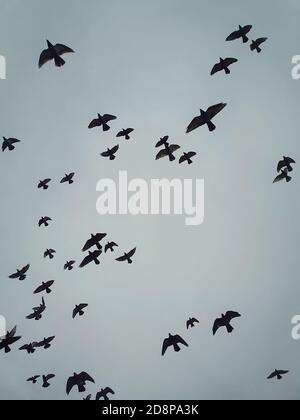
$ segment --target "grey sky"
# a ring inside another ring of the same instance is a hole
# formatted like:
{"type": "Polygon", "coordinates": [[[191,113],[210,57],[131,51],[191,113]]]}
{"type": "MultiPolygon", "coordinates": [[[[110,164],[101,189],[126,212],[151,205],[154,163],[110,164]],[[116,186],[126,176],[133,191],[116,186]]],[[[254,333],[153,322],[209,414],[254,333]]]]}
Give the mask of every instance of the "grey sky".
{"type": "MultiPolygon", "coordinates": [[[[298,1],[182,0],[50,0],[0,0],[0,53],[7,59],[7,80],[0,80],[1,107],[0,116],[1,136],[13,136],[22,140],[14,152],[0,155],[1,230],[0,251],[1,278],[0,311],[6,318],[10,328],[17,324],[23,343],[55,334],[57,338],[51,350],[37,352],[31,356],[17,350],[19,342],[10,354],[0,356],[0,399],[65,399],[65,382],[73,372],[84,370],[93,375],[98,385],[87,388],[93,395],[103,386],[111,386],[119,399],[298,399],[300,394],[299,342],[292,341],[290,319],[299,312],[299,219],[300,205],[297,167],[292,183],[272,185],[277,162],[285,153],[299,161],[299,83],[291,78],[291,58],[299,52],[299,29],[300,7],[298,1]],[[96,212],[96,182],[103,177],[116,178],[120,169],[127,169],[130,178],[205,178],[206,219],[201,227],[185,227],[183,217],[100,217],[96,212]],[[82,259],[81,247],[91,232],[105,232],[125,250],[138,246],[133,266],[121,265],[106,257],[101,266],[65,273],[62,268],[67,259],[82,259]],[[155,142],[166,133],[186,151],[195,150],[198,155],[191,167],[155,160],[155,142]],[[203,128],[185,136],[186,126],[199,110],[221,101],[229,104],[216,119],[217,130],[212,134],[203,128]],[[67,56],[65,68],[57,69],[50,63],[40,70],[36,64],[47,39],[75,48],[76,54],[67,56]],[[261,54],[251,53],[248,46],[238,42],[226,43],[225,38],[239,24],[253,24],[252,37],[269,36],[261,54]],[[42,297],[31,294],[41,281],[56,280],[53,294],[46,297],[47,311],[39,323],[24,318],[42,297]],[[236,328],[232,336],[221,333],[213,337],[211,331],[214,319],[228,309],[239,311],[244,316],[233,323],[236,328]],[[116,144],[115,133],[126,126],[136,128],[132,141],[121,145],[120,153],[113,163],[98,156],[108,146],[116,144]],[[161,343],[169,332],[182,334],[191,346],[178,354],[171,352],[161,358],[161,343]],[[107,134],[86,127],[97,112],[114,114],[119,117],[107,134]],[[230,77],[220,74],[210,78],[211,67],[221,56],[238,57],[230,77]],[[48,390],[25,383],[27,376],[52,372],[58,375],[48,390]],[[31,269],[27,280],[23,283],[7,279],[9,274],[30,261],[31,269]],[[291,373],[281,382],[269,382],[264,378],[275,368],[291,369],[291,373]],[[71,314],[74,304],[89,302],[85,317],[72,321],[71,314]],[[75,184],[69,187],[58,184],[61,177],[70,170],[76,172],[75,184]],[[54,180],[47,192],[37,191],[37,181],[48,176],[54,180]],[[51,216],[54,221],[46,231],[37,227],[39,216],[51,216]],[[192,331],[185,331],[185,321],[190,316],[197,316],[201,323],[192,331]],[[49,247],[55,248],[58,254],[52,262],[43,259],[43,251],[49,247]]],[[[70,398],[82,398],[74,391],[70,398]]]]}

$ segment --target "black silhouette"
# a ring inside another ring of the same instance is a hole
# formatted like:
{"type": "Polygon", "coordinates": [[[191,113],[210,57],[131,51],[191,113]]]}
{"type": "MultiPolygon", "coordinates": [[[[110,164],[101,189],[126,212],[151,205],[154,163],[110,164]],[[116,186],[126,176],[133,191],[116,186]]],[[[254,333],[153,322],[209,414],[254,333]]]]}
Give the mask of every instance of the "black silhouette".
{"type": "Polygon", "coordinates": [[[42,298],[42,302],[38,307],[34,307],[33,309],[33,313],[27,316],[26,319],[30,319],[29,320],[33,319],[37,321],[41,319],[42,317],[43,312],[45,311],[46,307],[45,303],[44,298],[42,298]]]}
{"type": "Polygon", "coordinates": [[[195,325],[195,323],[199,323],[199,321],[197,319],[193,317],[194,318],[189,318],[189,319],[186,323],[187,329],[195,327],[194,323],[195,325]]]}
{"type": "Polygon", "coordinates": [[[168,142],[166,143],[165,144],[165,148],[159,152],[156,156],[156,160],[158,160],[162,158],[167,157],[169,158],[169,161],[173,161],[176,159],[174,155],[174,152],[181,148],[180,147],[179,145],[172,144],[171,146],[168,142]]]}
{"type": "Polygon", "coordinates": [[[159,140],[155,147],[157,148],[163,146],[169,145],[168,139],[169,141],[169,136],[165,136],[162,138],[160,138],[160,142],[159,140]]]}
{"type": "Polygon", "coordinates": [[[4,152],[8,147],[9,152],[10,151],[13,151],[15,148],[14,144],[19,142],[21,141],[15,138],[7,138],[3,137],[2,151],[4,152]]]}
{"type": "Polygon", "coordinates": [[[269,375],[267,379],[272,379],[276,377],[278,379],[276,380],[281,380],[283,375],[287,374],[290,372],[287,370],[276,370],[276,368],[274,372],[269,375]]]}
{"type": "Polygon", "coordinates": [[[51,287],[54,283],[54,282],[52,279],[51,281],[43,282],[42,283],[34,292],[34,294],[37,294],[45,291],[48,294],[52,293],[51,292],[51,287]]]}
{"type": "Polygon", "coordinates": [[[116,116],[108,114],[104,114],[103,116],[99,114],[98,113],[98,118],[95,119],[91,121],[88,128],[91,129],[96,127],[100,127],[102,126],[104,132],[110,130],[110,126],[107,123],[110,121],[116,120],[117,118],[116,116]]]}
{"type": "Polygon", "coordinates": [[[276,183],[281,181],[285,179],[287,183],[291,181],[292,179],[288,174],[288,170],[286,167],[285,169],[281,171],[280,175],[279,175],[274,179],[273,183],[276,183]]]}
{"type": "Polygon", "coordinates": [[[41,217],[41,218],[38,223],[38,224],[40,228],[43,224],[46,227],[50,226],[49,225],[49,223],[48,222],[53,220],[49,217],[47,216],[45,217],[41,217]]]}
{"type": "Polygon", "coordinates": [[[64,266],[64,270],[66,270],[70,271],[75,267],[73,267],[76,261],[72,260],[71,261],[67,261],[65,265],[64,266]]]}
{"type": "Polygon", "coordinates": [[[33,343],[26,344],[19,348],[19,350],[26,350],[28,354],[32,354],[36,351],[37,343],[35,342],[33,343]]]}
{"type": "Polygon", "coordinates": [[[36,375],[36,376],[31,377],[27,379],[27,382],[33,382],[31,383],[35,384],[37,383],[37,379],[40,378],[40,375],[36,375]]]}
{"type": "Polygon", "coordinates": [[[284,160],[279,161],[277,168],[277,172],[280,172],[280,170],[286,167],[288,170],[288,172],[292,172],[293,171],[293,167],[290,165],[296,163],[292,158],[284,156],[283,159],[284,160]]]}
{"type": "Polygon", "coordinates": [[[47,190],[49,187],[48,183],[49,184],[51,180],[50,178],[46,178],[48,179],[41,180],[39,181],[38,188],[39,189],[47,190]]]}
{"type": "Polygon", "coordinates": [[[169,337],[164,340],[162,348],[162,356],[163,356],[168,348],[173,346],[175,352],[179,352],[181,349],[179,346],[179,344],[183,344],[184,346],[188,347],[188,345],[183,338],[178,335],[173,335],[169,333],[169,337]]]}
{"type": "Polygon", "coordinates": [[[88,308],[88,304],[81,303],[81,304],[75,306],[74,310],[73,311],[73,316],[72,314],[73,319],[77,316],[75,315],[83,316],[84,314],[83,308],[84,310],[87,306],[88,308]]]}
{"type": "Polygon", "coordinates": [[[215,335],[219,328],[224,327],[226,327],[228,333],[233,333],[231,332],[235,329],[230,325],[231,320],[238,317],[242,317],[241,316],[239,313],[232,311],[228,311],[225,315],[223,314],[222,313],[221,318],[216,319],[216,320],[213,327],[213,335],[215,335]]]}
{"type": "Polygon", "coordinates": [[[260,47],[260,45],[267,41],[268,39],[267,37],[263,37],[252,41],[251,45],[250,46],[251,51],[257,50],[257,53],[259,53],[263,50],[260,47]]]}
{"type": "Polygon", "coordinates": [[[190,152],[186,153],[184,152],[182,157],[180,158],[179,163],[180,164],[187,161],[189,165],[193,163],[192,159],[191,158],[197,155],[196,154],[195,152],[190,152]]]}
{"type": "Polygon", "coordinates": [[[43,375],[42,377],[43,381],[43,385],[42,385],[44,388],[48,388],[50,385],[49,381],[54,378],[55,378],[55,375],[53,374],[49,374],[47,375],[43,375]]]}
{"type": "Polygon", "coordinates": [[[102,253],[102,251],[101,250],[97,250],[92,252],[90,251],[89,250],[89,254],[84,258],[79,267],[82,268],[91,263],[92,262],[93,262],[97,265],[99,265],[100,264],[99,257],[102,253]]]}
{"type": "Polygon", "coordinates": [[[106,157],[110,159],[108,160],[115,160],[116,156],[115,155],[119,149],[119,145],[116,146],[111,149],[107,148],[107,151],[102,153],[101,154],[102,157],[106,157]]]}
{"type": "Polygon", "coordinates": [[[114,242],[108,242],[105,246],[105,253],[106,253],[110,250],[112,252],[114,252],[114,247],[118,247],[118,245],[114,242]]]}
{"type": "Polygon", "coordinates": [[[58,67],[62,67],[65,63],[65,61],[60,56],[66,53],[74,53],[74,50],[62,44],[57,44],[54,46],[51,42],[47,41],[48,48],[42,51],[42,52],[39,59],[39,68],[40,68],[49,61],[54,60],[55,66],[58,67]]]}
{"type": "Polygon", "coordinates": [[[98,250],[102,250],[103,246],[99,243],[108,235],[104,233],[97,233],[95,234],[91,234],[91,238],[87,241],[82,249],[83,253],[84,252],[88,250],[94,246],[96,246],[98,250]]]}
{"type": "Polygon", "coordinates": [[[91,400],[91,394],[89,394],[84,398],[82,399],[84,400],[91,400]]]}
{"type": "Polygon", "coordinates": [[[225,108],[227,104],[223,103],[219,103],[208,108],[207,111],[200,109],[200,116],[195,117],[189,125],[187,129],[186,133],[188,133],[194,130],[203,125],[207,124],[209,131],[213,132],[216,128],[216,127],[212,122],[211,120],[220,112],[225,108]]]}
{"type": "Polygon", "coordinates": [[[20,279],[18,280],[23,281],[25,280],[27,276],[26,274],[30,267],[30,264],[28,264],[20,270],[16,270],[16,273],[13,274],[8,277],[11,279],[20,279]]]}
{"type": "Polygon", "coordinates": [[[118,133],[116,137],[125,137],[126,140],[130,140],[130,134],[135,130],[132,128],[126,128],[128,129],[123,129],[118,133]]]}
{"type": "Polygon", "coordinates": [[[226,59],[220,58],[220,62],[214,65],[213,70],[212,68],[211,75],[217,74],[216,73],[225,70],[223,71],[227,74],[230,74],[230,71],[229,66],[237,62],[238,62],[238,60],[234,58],[224,58],[226,59]]]}
{"type": "Polygon", "coordinates": [[[50,348],[52,344],[51,344],[52,342],[55,338],[55,336],[53,336],[46,338],[44,336],[43,340],[37,343],[36,342],[36,347],[43,347],[44,349],[48,349],[50,348]]]}
{"type": "Polygon", "coordinates": [[[9,353],[11,350],[10,346],[22,338],[21,336],[16,336],[17,325],[9,332],[8,330],[5,336],[1,341],[0,339],[0,350],[4,349],[5,353],[9,353]]]}
{"type": "Polygon", "coordinates": [[[44,253],[44,258],[50,257],[49,258],[49,259],[53,259],[54,258],[54,254],[57,252],[53,249],[47,249],[44,253]]]}
{"type": "Polygon", "coordinates": [[[69,174],[65,174],[65,175],[60,182],[61,183],[68,183],[69,185],[74,183],[74,180],[73,180],[75,173],[73,172],[69,174]]]}
{"type": "Polygon", "coordinates": [[[109,400],[108,394],[110,394],[114,395],[116,393],[109,387],[105,387],[107,388],[101,388],[101,389],[96,395],[96,400],[100,400],[102,397],[105,400],[109,400]]]}
{"type": "Polygon", "coordinates": [[[135,248],[133,249],[129,252],[128,253],[124,253],[124,255],[116,259],[116,261],[123,262],[127,261],[129,265],[133,263],[132,258],[135,254],[136,252],[136,248],[135,248]]]}
{"type": "Polygon", "coordinates": [[[247,25],[243,27],[240,25],[239,24],[239,29],[230,34],[226,39],[226,41],[231,41],[236,40],[242,37],[243,43],[247,43],[249,39],[247,36],[247,35],[250,31],[252,29],[252,25],[247,25]]]}
{"type": "Polygon", "coordinates": [[[73,387],[76,386],[78,387],[78,391],[81,392],[85,392],[86,388],[86,382],[90,382],[95,383],[93,378],[88,374],[86,372],[82,372],[79,374],[74,373],[69,379],[68,379],[66,387],[66,393],[69,394],[73,387]]]}

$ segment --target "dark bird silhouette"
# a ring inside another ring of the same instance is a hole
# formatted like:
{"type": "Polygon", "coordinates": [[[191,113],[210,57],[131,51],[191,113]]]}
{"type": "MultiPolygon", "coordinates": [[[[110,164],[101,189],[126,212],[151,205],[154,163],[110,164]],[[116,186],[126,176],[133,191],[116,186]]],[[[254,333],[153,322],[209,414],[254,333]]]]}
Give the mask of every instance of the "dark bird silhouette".
{"type": "Polygon", "coordinates": [[[55,338],[55,336],[53,336],[46,338],[44,336],[43,340],[37,343],[36,342],[36,347],[41,347],[45,349],[49,349],[50,348],[52,344],[51,344],[52,342],[55,338]]]}
{"type": "Polygon", "coordinates": [[[287,370],[276,370],[275,368],[275,371],[269,375],[267,379],[272,379],[276,377],[278,379],[276,380],[281,380],[283,375],[287,374],[290,372],[287,370]]]}
{"type": "Polygon", "coordinates": [[[158,160],[162,158],[167,157],[169,158],[169,161],[173,161],[177,158],[174,156],[174,152],[181,148],[180,147],[179,145],[172,144],[171,146],[168,142],[165,144],[165,148],[160,151],[156,156],[156,160],[158,160]]]}
{"type": "Polygon", "coordinates": [[[46,307],[45,303],[44,298],[42,298],[42,302],[38,307],[34,307],[33,309],[33,313],[27,316],[26,319],[30,319],[29,320],[33,319],[37,321],[41,319],[42,317],[43,312],[45,311],[46,307]]]}
{"type": "Polygon", "coordinates": [[[273,184],[281,181],[285,179],[287,183],[291,181],[292,179],[288,174],[288,169],[286,168],[283,170],[282,170],[280,174],[274,179],[273,184]]]}
{"type": "Polygon", "coordinates": [[[93,378],[87,373],[85,372],[81,372],[80,374],[74,373],[73,376],[69,377],[66,387],[66,393],[69,394],[73,387],[76,386],[78,387],[78,391],[81,392],[85,392],[86,388],[86,382],[90,382],[95,383],[93,378]]]}
{"type": "Polygon", "coordinates": [[[49,184],[51,180],[50,178],[46,178],[48,179],[41,180],[39,181],[38,188],[39,189],[47,190],[49,187],[48,183],[49,184]]]}
{"type": "Polygon", "coordinates": [[[199,321],[197,319],[193,317],[194,318],[189,318],[189,319],[186,323],[187,329],[195,327],[194,323],[195,325],[195,323],[199,323],[199,321]]]}
{"type": "Polygon", "coordinates": [[[213,132],[216,128],[216,127],[212,122],[211,120],[220,112],[225,108],[227,104],[223,103],[219,103],[210,107],[205,111],[201,109],[200,110],[200,116],[195,117],[189,125],[187,129],[186,133],[188,133],[194,130],[203,125],[207,124],[209,131],[213,132]]]}
{"type": "Polygon", "coordinates": [[[42,52],[39,59],[39,68],[40,68],[49,61],[54,60],[55,66],[58,67],[62,67],[65,63],[64,58],[63,60],[61,56],[66,53],[74,53],[74,50],[62,44],[58,44],[54,45],[49,41],[47,39],[47,44],[48,48],[42,51],[42,52]]]}
{"type": "Polygon", "coordinates": [[[127,261],[129,265],[133,263],[132,258],[135,254],[136,252],[136,248],[135,248],[133,249],[129,252],[128,253],[124,253],[124,255],[116,259],[116,261],[120,262],[124,262],[127,261]]]}
{"type": "Polygon", "coordinates": [[[50,280],[52,281],[42,282],[42,283],[34,292],[34,294],[37,294],[45,291],[48,294],[50,294],[52,290],[51,291],[51,287],[54,283],[54,280],[50,280]]]}
{"type": "Polygon", "coordinates": [[[95,119],[91,121],[88,128],[91,129],[96,127],[100,127],[102,126],[104,132],[110,130],[110,126],[107,123],[109,122],[117,119],[117,117],[113,115],[107,114],[102,115],[98,114],[98,118],[95,119]]]}
{"type": "Polygon", "coordinates": [[[10,279],[20,279],[18,280],[23,281],[25,280],[27,276],[26,274],[28,271],[30,267],[30,264],[27,265],[21,269],[15,271],[17,272],[9,276],[10,279]]]}
{"type": "Polygon", "coordinates": [[[110,394],[114,395],[116,393],[109,387],[105,387],[107,388],[101,388],[101,389],[96,395],[96,400],[100,400],[102,397],[105,400],[109,400],[108,394],[110,394]]]}
{"type": "Polygon", "coordinates": [[[1,341],[0,339],[0,350],[4,349],[5,353],[9,353],[11,350],[10,346],[22,338],[21,336],[16,336],[17,326],[15,326],[11,331],[7,331],[6,335],[5,336],[1,341]]]}
{"type": "Polygon", "coordinates": [[[64,270],[66,270],[70,271],[75,267],[73,267],[76,262],[77,261],[72,260],[71,261],[67,261],[65,265],[64,266],[64,270]]]}
{"type": "Polygon", "coordinates": [[[188,347],[188,345],[184,339],[178,335],[173,335],[169,333],[169,337],[164,340],[162,348],[162,356],[163,356],[168,348],[173,346],[175,352],[179,352],[181,349],[179,346],[179,344],[181,344],[187,347],[188,347]]]}
{"type": "Polygon", "coordinates": [[[9,151],[13,151],[15,148],[14,144],[19,142],[21,141],[15,138],[7,138],[3,137],[2,152],[4,152],[7,148],[9,151]]]}
{"type": "Polygon", "coordinates": [[[102,251],[101,250],[97,250],[92,252],[90,251],[89,250],[89,254],[84,258],[79,267],[82,268],[84,267],[92,262],[93,262],[97,265],[99,265],[100,264],[99,257],[102,253],[102,251]]]}
{"type": "Polygon", "coordinates": [[[27,382],[33,382],[31,383],[35,384],[37,383],[37,379],[41,378],[40,377],[40,375],[36,375],[27,379],[27,382]]]}
{"type": "Polygon", "coordinates": [[[97,233],[95,234],[91,234],[91,238],[87,241],[82,249],[83,253],[84,252],[88,250],[94,246],[96,246],[98,250],[102,250],[103,246],[99,243],[108,235],[105,233],[97,233]]]}
{"type": "Polygon", "coordinates": [[[44,258],[45,258],[49,257],[47,258],[52,259],[54,258],[54,254],[57,252],[53,249],[47,249],[44,253],[44,258]]]}
{"type": "Polygon", "coordinates": [[[286,167],[288,170],[288,172],[292,172],[293,171],[293,167],[290,165],[296,163],[292,158],[284,156],[283,159],[284,160],[279,161],[277,168],[277,172],[278,172],[282,171],[280,170],[286,167]]]}
{"type": "Polygon", "coordinates": [[[126,140],[130,140],[130,134],[135,130],[132,128],[126,128],[128,129],[123,129],[118,133],[116,137],[125,137],[126,140]]]}
{"type": "Polygon", "coordinates": [[[216,319],[213,326],[213,335],[215,335],[219,328],[224,327],[226,327],[228,333],[233,333],[231,332],[235,329],[230,325],[231,320],[242,316],[238,313],[233,311],[228,311],[225,315],[223,314],[222,313],[221,318],[216,319]]]}
{"type": "Polygon", "coordinates": [[[196,154],[195,152],[190,152],[186,153],[184,152],[182,156],[179,160],[179,164],[180,164],[187,161],[189,165],[193,163],[192,159],[191,158],[197,155],[196,154]]]}
{"type": "Polygon", "coordinates": [[[74,183],[74,180],[73,180],[75,173],[73,172],[69,174],[65,174],[65,175],[60,182],[61,184],[64,183],[68,183],[69,185],[74,183]]]}
{"type": "Polygon", "coordinates": [[[164,146],[169,145],[168,139],[169,141],[169,136],[165,136],[161,138],[160,139],[156,145],[155,147],[157,148],[160,147],[164,146]]]}
{"type": "Polygon", "coordinates": [[[55,378],[55,374],[49,374],[47,375],[43,375],[42,377],[43,381],[43,385],[41,385],[45,388],[48,388],[50,385],[49,381],[54,378],[55,378]]]}
{"type": "Polygon", "coordinates": [[[226,39],[226,41],[231,41],[236,40],[242,37],[243,43],[247,43],[249,39],[247,36],[247,35],[250,31],[252,29],[252,25],[247,25],[243,27],[240,24],[238,30],[231,33],[226,39]]]}
{"type": "Polygon", "coordinates": [[[83,308],[84,310],[87,306],[88,308],[88,304],[81,303],[81,304],[75,306],[75,308],[73,310],[73,316],[72,314],[73,319],[77,316],[75,315],[83,316],[84,314],[83,308]]]}
{"type": "Polygon", "coordinates": [[[107,148],[107,151],[106,151],[102,153],[101,154],[102,157],[106,157],[110,159],[108,160],[115,160],[117,151],[119,150],[119,145],[117,145],[111,149],[107,148]]]}
{"type": "Polygon", "coordinates": [[[26,344],[19,348],[19,350],[26,350],[28,354],[32,354],[36,351],[37,343],[35,342],[33,343],[26,344]]]}
{"type": "Polygon", "coordinates": [[[260,45],[267,41],[268,39],[267,37],[263,37],[252,41],[251,45],[250,46],[251,51],[257,50],[257,53],[259,53],[263,50],[260,47],[260,45]]]}
{"type": "Polygon", "coordinates": [[[47,227],[49,226],[49,221],[53,221],[52,220],[50,217],[46,216],[47,217],[41,217],[38,223],[38,224],[40,228],[43,224],[46,228],[47,227]]]}
{"type": "Polygon", "coordinates": [[[110,250],[112,252],[114,252],[114,247],[118,247],[118,245],[114,242],[108,242],[105,246],[105,253],[106,253],[110,250]]]}
{"type": "Polygon", "coordinates": [[[88,394],[87,396],[82,399],[84,400],[91,400],[91,394],[88,394]]]}
{"type": "Polygon", "coordinates": [[[217,74],[216,73],[225,70],[223,71],[227,74],[230,74],[230,71],[229,66],[239,61],[235,58],[224,58],[226,59],[220,58],[220,62],[214,65],[213,69],[211,71],[211,75],[217,74]]]}

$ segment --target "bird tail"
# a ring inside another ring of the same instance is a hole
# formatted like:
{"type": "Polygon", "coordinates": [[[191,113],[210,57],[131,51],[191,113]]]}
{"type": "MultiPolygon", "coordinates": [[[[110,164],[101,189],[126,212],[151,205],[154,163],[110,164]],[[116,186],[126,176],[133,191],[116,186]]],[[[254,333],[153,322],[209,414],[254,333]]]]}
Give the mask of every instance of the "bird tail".
{"type": "Polygon", "coordinates": [[[5,353],[7,353],[11,352],[11,350],[9,346],[7,344],[5,347],[5,353]]]}
{"type": "Polygon", "coordinates": [[[179,352],[181,350],[178,344],[176,343],[175,342],[174,347],[175,352],[179,352]]]}
{"type": "Polygon", "coordinates": [[[47,185],[46,185],[44,186],[44,190],[46,190],[50,187],[47,185]]]}
{"type": "Polygon", "coordinates": [[[125,138],[126,140],[130,140],[130,136],[128,135],[126,135],[125,138]]]}
{"type": "Polygon", "coordinates": [[[279,374],[277,377],[278,380],[281,380],[282,378],[281,374],[280,376],[279,374]]]}
{"type": "Polygon", "coordinates": [[[230,74],[230,69],[227,67],[225,67],[225,72],[226,74],[230,74]]]}
{"type": "Polygon", "coordinates": [[[228,334],[229,333],[233,333],[231,332],[235,329],[229,324],[227,325],[226,326],[228,334]]]}
{"type": "Polygon", "coordinates": [[[103,131],[107,131],[111,128],[107,125],[109,124],[103,123],[103,131]]]}
{"type": "Polygon", "coordinates": [[[46,344],[44,347],[44,349],[47,349],[51,347],[51,345],[50,344],[46,344]]]}
{"type": "Polygon", "coordinates": [[[216,127],[211,121],[208,121],[207,124],[210,132],[211,131],[212,132],[213,131],[217,128],[216,127]]]}
{"type": "Polygon", "coordinates": [[[47,382],[43,384],[43,387],[46,388],[50,386],[51,385],[47,382]]]}
{"type": "Polygon", "coordinates": [[[190,159],[187,160],[187,161],[189,165],[192,164],[192,160],[190,159]]]}
{"type": "Polygon", "coordinates": [[[95,263],[96,265],[100,265],[100,261],[97,259],[95,259],[95,263]]]}
{"type": "Polygon", "coordinates": [[[243,43],[247,43],[249,38],[245,35],[243,35],[243,43]]]}
{"type": "Polygon", "coordinates": [[[259,54],[262,50],[260,47],[257,47],[256,49],[259,54]]]}
{"type": "Polygon", "coordinates": [[[293,170],[292,166],[289,164],[288,163],[287,170],[288,168],[288,172],[292,172],[293,170]]]}
{"type": "Polygon", "coordinates": [[[129,264],[132,264],[133,263],[132,259],[129,258],[128,261],[129,264]]]}
{"type": "Polygon", "coordinates": [[[115,155],[111,155],[109,159],[111,160],[115,160],[116,156],[115,155]]]}
{"type": "Polygon", "coordinates": [[[83,316],[84,314],[83,310],[82,312],[81,310],[79,313],[79,316],[83,316]]]}
{"type": "Polygon", "coordinates": [[[286,182],[289,182],[293,179],[289,176],[286,177],[286,182]]]}
{"type": "Polygon", "coordinates": [[[15,148],[15,146],[14,145],[10,145],[9,143],[8,147],[9,151],[13,151],[15,148]]]}
{"type": "Polygon", "coordinates": [[[24,275],[22,276],[20,276],[19,280],[22,281],[26,279],[26,276],[24,275]]]}
{"type": "Polygon", "coordinates": [[[78,389],[80,393],[85,392],[86,389],[85,388],[84,384],[79,384],[78,387],[78,389]]]}
{"type": "MultiPolygon", "coordinates": [[[[47,288],[46,291],[47,294],[50,294],[51,293],[51,289],[47,288]]],[[[53,257],[52,256],[52,258],[53,258],[53,257]]]]}
{"type": "Polygon", "coordinates": [[[54,61],[55,61],[55,65],[58,67],[62,67],[65,63],[65,61],[59,56],[55,56],[54,61]]]}
{"type": "Polygon", "coordinates": [[[73,184],[74,182],[75,181],[71,180],[70,179],[69,184],[73,184]]]}
{"type": "Polygon", "coordinates": [[[171,162],[175,160],[176,159],[174,155],[173,154],[169,154],[169,159],[171,162]]]}

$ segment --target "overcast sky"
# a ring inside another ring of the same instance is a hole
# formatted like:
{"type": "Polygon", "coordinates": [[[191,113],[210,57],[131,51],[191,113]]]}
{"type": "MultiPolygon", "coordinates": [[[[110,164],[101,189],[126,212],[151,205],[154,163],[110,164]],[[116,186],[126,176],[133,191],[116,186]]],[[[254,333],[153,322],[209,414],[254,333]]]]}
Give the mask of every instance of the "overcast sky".
{"type": "MultiPolygon", "coordinates": [[[[299,213],[299,171],[295,168],[292,182],[272,185],[278,160],[285,154],[300,161],[299,122],[300,82],[291,78],[291,58],[300,53],[299,36],[300,5],[298,1],[182,0],[0,0],[0,53],[7,61],[7,80],[0,80],[0,135],[22,139],[14,152],[1,154],[0,264],[1,272],[0,313],[6,317],[9,330],[16,324],[22,337],[10,354],[0,356],[0,399],[64,399],[66,379],[74,372],[87,371],[95,378],[96,384],[88,387],[87,393],[95,394],[101,387],[112,386],[118,399],[300,399],[299,343],[291,339],[291,317],[300,313],[299,294],[299,213]],[[99,216],[96,211],[96,185],[100,178],[117,178],[119,170],[128,170],[128,178],[205,178],[205,220],[203,225],[188,227],[181,216],[99,216]],[[100,267],[77,268],[83,256],[81,248],[92,232],[104,232],[120,246],[115,256],[104,255],[100,267]],[[198,154],[193,165],[183,166],[163,160],[155,161],[155,142],[166,133],[185,151],[195,150],[198,154]],[[186,136],[185,128],[199,110],[219,102],[229,104],[216,119],[217,130],[210,134],[205,126],[186,136]],[[71,46],[77,53],[64,56],[67,64],[59,70],[51,63],[38,70],[39,55],[46,45],[46,39],[71,46]],[[240,25],[253,24],[251,38],[269,36],[261,54],[254,53],[240,41],[225,43],[225,37],[240,25]],[[53,293],[46,298],[47,309],[41,322],[24,319],[42,298],[31,293],[42,281],[55,279],[53,293]],[[222,331],[212,337],[213,320],[228,310],[238,310],[243,317],[233,322],[235,329],[231,336],[222,331]],[[120,151],[114,163],[101,158],[100,153],[116,143],[115,134],[123,127],[135,127],[131,142],[119,140],[120,151]],[[190,345],[179,353],[169,352],[161,358],[161,344],[169,332],[181,334],[190,345]],[[52,349],[29,355],[18,350],[20,345],[56,334],[52,349]],[[86,128],[99,111],[119,116],[108,133],[86,128]],[[208,74],[220,57],[235,57],[239,60],[228,77],[220,73],[213,77],[208,74]],[[56,377],[48,390],[25,382],[29,375],[55,373],[56,377]],[[131,266],[115,262],[114,258],[136,246],[138,251],[131,266]],[[8,275],[28,263],[32,264],[26,281],[9,280],[8,275]],[[275,368],[292,370],[283,381],[267,382],[266,377],[275,368]],[[72,308],[80,302],[90,303],[83,318],[72,320],[72,308]],[[59,184],[64,173],[76,172],[75,183],[71,186],[59,184]],[[48,215],[54,220],[48,229],[37,228],[39,217],[48,215]],[[201,323],[192,330],[186,331],[185,322],[189,316],[196,316],[201,323]],[[48,191],[37,190],[38,180],[49,177],[53,180],[48,191]],[[69,259],[76,259],[77,265],[73,271],[64,273],[63,264],[69,259]],[[49,247],[57,250],[54,261],[44,260],[43,253],[49,247]]],[[[81,399],[75,389],[68,398],[81,399]]]]}

